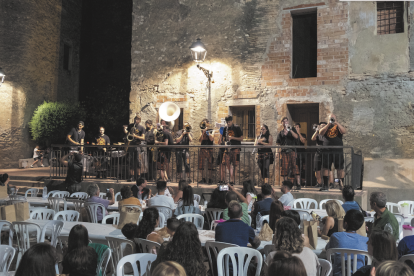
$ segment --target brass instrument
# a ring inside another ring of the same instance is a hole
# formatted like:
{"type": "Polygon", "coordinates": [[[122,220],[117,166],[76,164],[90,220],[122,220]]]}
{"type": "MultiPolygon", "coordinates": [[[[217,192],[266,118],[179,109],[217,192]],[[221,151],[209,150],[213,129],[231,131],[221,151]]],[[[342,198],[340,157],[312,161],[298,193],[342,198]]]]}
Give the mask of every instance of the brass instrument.
{"type": "MultiPolygon", "coordinates": [[[[261,139],[262,135],[262,134],[261,132],[255,144],[256,147],[258,145],[258,141],[261,139]]],[[[252,154],[253,156],[256,150],[256,148],[254,148],[252,152],[252,154]]]]}
{"type": "Polygon", "coordinates": [[[138,132],[139,132],[137,128],[134,127],[136,126],[133,126],[130,131],[126,136],[126,139],[128,142],[126,147],[125,150],[127,153],[130,143],[135,140],[134,134],[138,134],[138,132]]]}
{"type": "Polygon", "coordinates": [[[187,122],[184,126],[184,128],[186,132],[190,132],[192,128],[190,124],[188,123],[187,122]]]}
{"type": "Polygon", "coordinates": [[[200,125],[200,129],[207,129],[205,128],[210,127],[210,124],[205,122],[204,119],[201,123],[200,121],[199,127],[200,125]]]}

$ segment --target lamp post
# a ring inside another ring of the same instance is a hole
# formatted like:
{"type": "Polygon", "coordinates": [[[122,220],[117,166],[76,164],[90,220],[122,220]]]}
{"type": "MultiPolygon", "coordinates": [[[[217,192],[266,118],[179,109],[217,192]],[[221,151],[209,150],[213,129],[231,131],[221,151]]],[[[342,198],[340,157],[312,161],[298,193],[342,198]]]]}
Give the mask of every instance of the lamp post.
{"type": "Polygon", "coordinates": [[[6,75],[5,74],[3,70],[2,69],[1,67],[0,70],[0,76],[1,80],[0,85],[1,86],[4,81],[6,75]]]}
{"type": "Polygon", "coordinates": [[[206,56],[207,52],[205,46],[198,37],[195,43],[194,41],[190,47],[192,57],[194,61],[198,63],[197,68],[203,72],[207,78],[207,101],[208,105],[207,112],[207,117],[210,122],[211,120],[211,80],[213,73],[206,69],[200,66],[199,63],[203,62],[206,56]]]}

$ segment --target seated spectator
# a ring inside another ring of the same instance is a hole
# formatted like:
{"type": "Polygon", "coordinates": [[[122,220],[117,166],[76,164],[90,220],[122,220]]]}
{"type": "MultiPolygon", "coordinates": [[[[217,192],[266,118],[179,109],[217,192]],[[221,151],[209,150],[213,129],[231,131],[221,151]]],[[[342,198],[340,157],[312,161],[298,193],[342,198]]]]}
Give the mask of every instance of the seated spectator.
{"type": "Polygon", "coordinates": [[[67,275],[72,276],[95,276],[98,263],[98,258],[97,254],[93,248],[89,247],[84,247],[73,250],[67,254],[65,256],[63,260],[62,265],[67,275]]]}
{"type": "Polygon", "coordinates": [[[136,236],[137,231],[138,227],[139,226],[135,223],[126,223],[121,230],[122,234],[129,240],[134,241],[134,239],[136,236]]]}
{"type": "Polygon", "coordinates": [[[136,228],[135,238],[138,238],[145,239],[159,243],[163,243],[163,239],[162,238],[158,233],[154,231],[157,226],[158,228],[159,222],[159,213],[157,209],[155,208],[146,208],[143,213],[143,217],[139,224],[137,230],[136,228]]]}
{"type": "Polygon", "coordinates": [[[172,241],[167,243],[163,243],[158,253],[157,258],[152,264],[151,269],[151,275],[155,275],[154,271],[160,263],[167,261],[173,261],[178,263],[185,268],[187,276],[207,276],[207,269],[203,262],[203,255],[201,243],[199,239],[199,235],[196,226],[190,222],[185,222],[181,223],[174,235],[172,241]]]}
{"type": "Polygon", "coordinates": [[[138,198],[140,201],[149,199],[150,197],[151,199],[151,189],[150,191],[147,187],[146,189],[147,184],[147,180],[141,177],[139,177],[136,181],[136,185],[133,185],[131,188],[132,193],[134,197],[138,198]]]}
{"type": "Polygon", "coordinates": [[[64,182],[60,186],[60,190],[65,191],[69,191],[71,194],[75,192],[80,192],[82,179],[83,167],[82,161],[83,157],[83,153],[77,153],[71,152],[60,159],[61,164],[67,167],[67,175],[64,182]],[[68,157],[71,156],[71,158],[68,157]]]}
{"type": "Polygon", "coordinates": [[[290,203],[294,201],[294,198],[290,191],[291,191],[292,187],[293,187],[293,183],[289,181],[283,181],[282,184],[281,190],[283,194],[279,199],[279,200],[284,206],[288,206],[289,204],[290,203]]]}
{"type": "Polygon", "coordinates": [[[189,186],[187,181],[183,179],[181,179],[178,184],[178,189],[175,193],[174,197],[174,201],[175,203],[179,203],[179,200],[182,199],[183,195],[183,191],[185,187],[189,186]]]}
{"type": "Polygon", "coordinates": [[[292,254],[286,251],[279,251],[275,253],[267,271],[267,275],[272,275],[295,276],[304,276],[308,275],[304,264],[301,259],[296,256],[292,256],[292,254]]]}
{"type": "Polygon", "coordinates": [[[173,198],[168,196],[164,195],[167,185],[167,181],[157,181],[157,186],[158,194],[148,200],[148,205],[149,207],[154,206],[163,206],[168,207],[172,210],[174,210],[175,206],[173,198]]]}
{"type": "MultiPolygon", "coordinates": [[[[314,252],[309,248],[304,246],[304,240],[301,233],[297,223],[292,219],[287,217],[283,217],[276,222],[276,230],[273,239],[272,243],[274,244],[276,251],[285,251],[297,257],[302,261],[305,268],[308,276],[314,276],[319,275],[318,273],[320,265],[318,258],[314,252]]],[[[267,264],[270,264],[276,252],[271,252],[267,258],[267,264]]]]}
{"type": "MultiPolygon", "coordinates": [[[[99,203],[103,204],[106,210],[106,214],[105,215],[109,215],[107,209],[109,205],[113,205],[115,202],[113,189],[111,187],[109,190],[112,196],[112,200],[103,199],[99,197],[100,193],[100,190],[98,185],[96,184],[92,184],[87,188],[87,192],[90,197],[86,199],[86,202],[99,203]]],[[[97,219],[100,224],[103,218],[102,209],[98,207],[97,212],[97,219]]]]}
{"type": "Polygon", "coordinates": [[[345,185],[342,190],[342,194],[343,198],[345,201],[342,205],[343,209],[344,209],[345,213],[350,210],[352,209],[356,210],[360,210],[360,208],[359,204],[355,201],[354,200],[355,193],[353,187],[349,185],[345,185]]]}
{"type": "Polygon", "coordinates": [[[414,274],[410,267],[404,263],[397,261],[386,261],[379,265],[377,268],[375,266],[372,270],[371,275],[380,276],[414,276],[414,274]]]}
{"type": "MultiPolygon", "coordinates": [[[[301,220],[300,216],[298,212],[294,210],[286,210],[281,213],[281,217],[287,217],[291,218],[299,225],[301,224],[301,220]]],[[[304,246],[311,248],[309,241],[309,238],[303,234],[302,235],[303,240],[304,238],[304,243],[303,241],[304,246]]]]}
{"type": "Polygon", "coordinates": [[[32,245],[24,254],[14,275],[17,276],[56,276],[55,264],[57,263],[56,250],[53,246],[45,243],[37,243],[39,244],[32,245]]]}
{"type": "MultiPolygon", "coordinates": [[[[271,204],[270,208],[269,217],[269,225],[270,227],[273,231],[274,234],[275,230],[276,221],[281,218],[281,215],[284,210],[283,204],[278,200],[274,200],[271,204]]],[[[300,216],[299,219],[299,223],[297,224],[300,224],[300,216]]]]}
{"type": "Polygon", "coordinates": [[[217,188],[213,190],[210,200],[207,205],[207,208],[216,208],[223,209],[227,208],[227,205],[225,201],[225,197],[227,193],[227,191],[220,191],[218,186],[217,188]]]}
{"type": "MultiPolygon", "coordinates": [[[[250,220],[248,212],[248,204],[246,198],[232,186],[230,184],[229,187],[230,191],[227,192],[225,199],[226,200],[226,204],[228,204],[232,201],[239,201],[242,208],[242,213],[241,220],[248,225],[250,224],[250,220]]],[[[229,220],[230,218],[229,214],[229,210],[227,207],[223,212],[223,219],[225,220],[229,220]]]]}
{"type": "Polygon", "coordinates": [[[382,262],[387,261],[398,261],[398,254],[395,240],[391,233],[382,230],[380,231],[373,231],[370,236],[368,242],[368,254],[373,257],[372,265],[367,265],[362,267],[355,272],[352,276],[370,276],[371,271],[372,267],[378,267],[382,262]]]}
{"type": "Polygon", "coordinates": [[[270,211],[270,207],[273,200],[272,195],[273,191],[272,187],[269,184],[265,184],[261,187],[263,199],[261,201],[257,201],[254,205],[253,211],[251,212],[252,222],[253,226],[255,227],[256,222],[256,218],[258,214],[262,215],[260,216],[269,215],[270,211]]]}
{"type": "Polygon", "coordinates": [[[410,235],[403,238],[398,244],[398,251],[399,257],[400,259],[403,255],[414,254],[414,235],[410,235]]]}
{"type": "Polygon", "coordinates": [[[239,202],[234,200],[229,203],[228,209],[228,213],[229,219],[224,222],[220,223],[216,226],[215,233],[215,241],[235,244],[246,248],[249,242],[253,248],[257,248],[261,242],[259,238],[255,236],[254,230],[247,224],[241,221],[242,212],[243,208],[239,202]]]}
{"type": "Polygon", "coordinates": [[[10,194],[17,194],[18,188],[16,186],[9,184],[10,179],[8,174],[6,173],[4,174],[0,174],[0,186],[7,186],[7,193],[10,194]]]}
{"type": "Polygon", "coordinates": [[[179,215],[188,213],[201,214],[201,210],[200,210],[198,202],[194,199],[194,195],[193,190],[191,186],[187,185],[183,190],[183,195],[182,199],[178,202],[177,207],[175,210],[174,215],[177,216],[179,215]]]}
{"type": "Polygon", "coordinates": [[[385,230],[393,234],[394,237],[397,241],[399,238],[399,225],[397,220],[393,214],[386,208],[387,198],[385,194],[381,192],[373,192],[370,196],[370,205],[372,209],[376,212],[374,216],[374,222],[372,227],[367,223],[369,228],[369,232],[376,230],[385,230]]]}
{"type": "Polygon", "coordinates": [[[167,232],[170,236],[170,240],[171,240],[181,223],[178,219],[175,218],[171,218],[167,220],[167,232]]]}
{"type": "Polygon", "coordinates": [[[327,213],[327,217],[322,218],[322,225],[320,230],[318,230],[318,236],[327,236],[329,237],[334,233],[338,232],[338,216],[340,216],[340,208],[338,203],[334,200],[329,200],[325,205],[325,209],[327,213]]]}
{"type": "Polygon", "coordinates": [[[153,275],[162,276],[187,276],[185,270],[181,265],[176,262],[171,261],[167,261],[159,264],[156,269],[154,269],[153,273],[152,271],[153,275]]]}
{"type": "Polygon", "coordinates": [[[122,187],[120,192],[121,194],[122,200],[118,202],[119,209],[122,205],[136,205],[141,206],[141,204],[140,200],[133,196],[133,194],[131,188],[127,185],[126,185],[122,187]]]}
{"type": "Polygon", "coordinates": [[[241,193],[246,199],[248,204],[248,211],[252,211],[251,210],[256,199],[258,193],[255,188],[254,185],[254,183],[250,180],[248,180],[243,182],[243,187],[241,193]]]}
{"type": "MultiPolygon", "coordinates": [[[[367,245],[368,239],[367,237],[363,237],[355,232],[362,226],[364,222],[364,218],[361,212],[356,210],[350,210],[346,213],[343,224],[346,231],[344,232],[339,232],[333,233],[328,244],[326,245],[326,249],[333,248],[344,248],[360,250],[367,251],[368,249],[367,245]]],[[[342,274],[341,267],[341,258],[340,254],[335,254],[334,258],[333,271],[333,276],[339,276],[342,274]]],[[[365,257],[361,255],[358,255],[357,268],[358,269],[365,265],[365,257]]]]}

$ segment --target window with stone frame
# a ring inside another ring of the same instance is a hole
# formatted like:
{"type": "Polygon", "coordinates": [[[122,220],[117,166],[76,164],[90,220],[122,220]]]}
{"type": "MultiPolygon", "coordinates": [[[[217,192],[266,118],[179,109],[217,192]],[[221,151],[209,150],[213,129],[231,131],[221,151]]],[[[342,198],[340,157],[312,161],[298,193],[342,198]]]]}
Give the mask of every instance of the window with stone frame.
{"type": "Polygon", "coordinates": [[[403,18],[404,12],[404,1],[399,2],[393,1],[395,2],[390,2],[377,2],[377,33],[378,35],[398,33],[404,33],[404,22],[403,18]]]}
{"type": "Polygon", "coordinates": [[[229,108],[233,117],[233,123],[240,126],[243,132],[243,141],[250,142],[254,142],[255,138],[255,134],[256,130],[255,125],[256,118],[255,117],[255,106],[233,106],[229,108]]]}

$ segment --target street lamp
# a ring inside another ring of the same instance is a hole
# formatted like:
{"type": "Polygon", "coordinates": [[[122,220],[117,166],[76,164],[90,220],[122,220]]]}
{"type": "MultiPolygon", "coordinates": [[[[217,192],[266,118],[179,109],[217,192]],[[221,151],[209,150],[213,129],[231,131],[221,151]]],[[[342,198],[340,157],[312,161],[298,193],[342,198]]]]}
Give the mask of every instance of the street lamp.
{"type": "Polygon", "coordinates": [[[5,74],[3,70],[2,69],[1,67],[0,69],[0,76],[1,80],[0,85],[1,87],[1,85],[4,81],[6,75],[5,74]]]}

